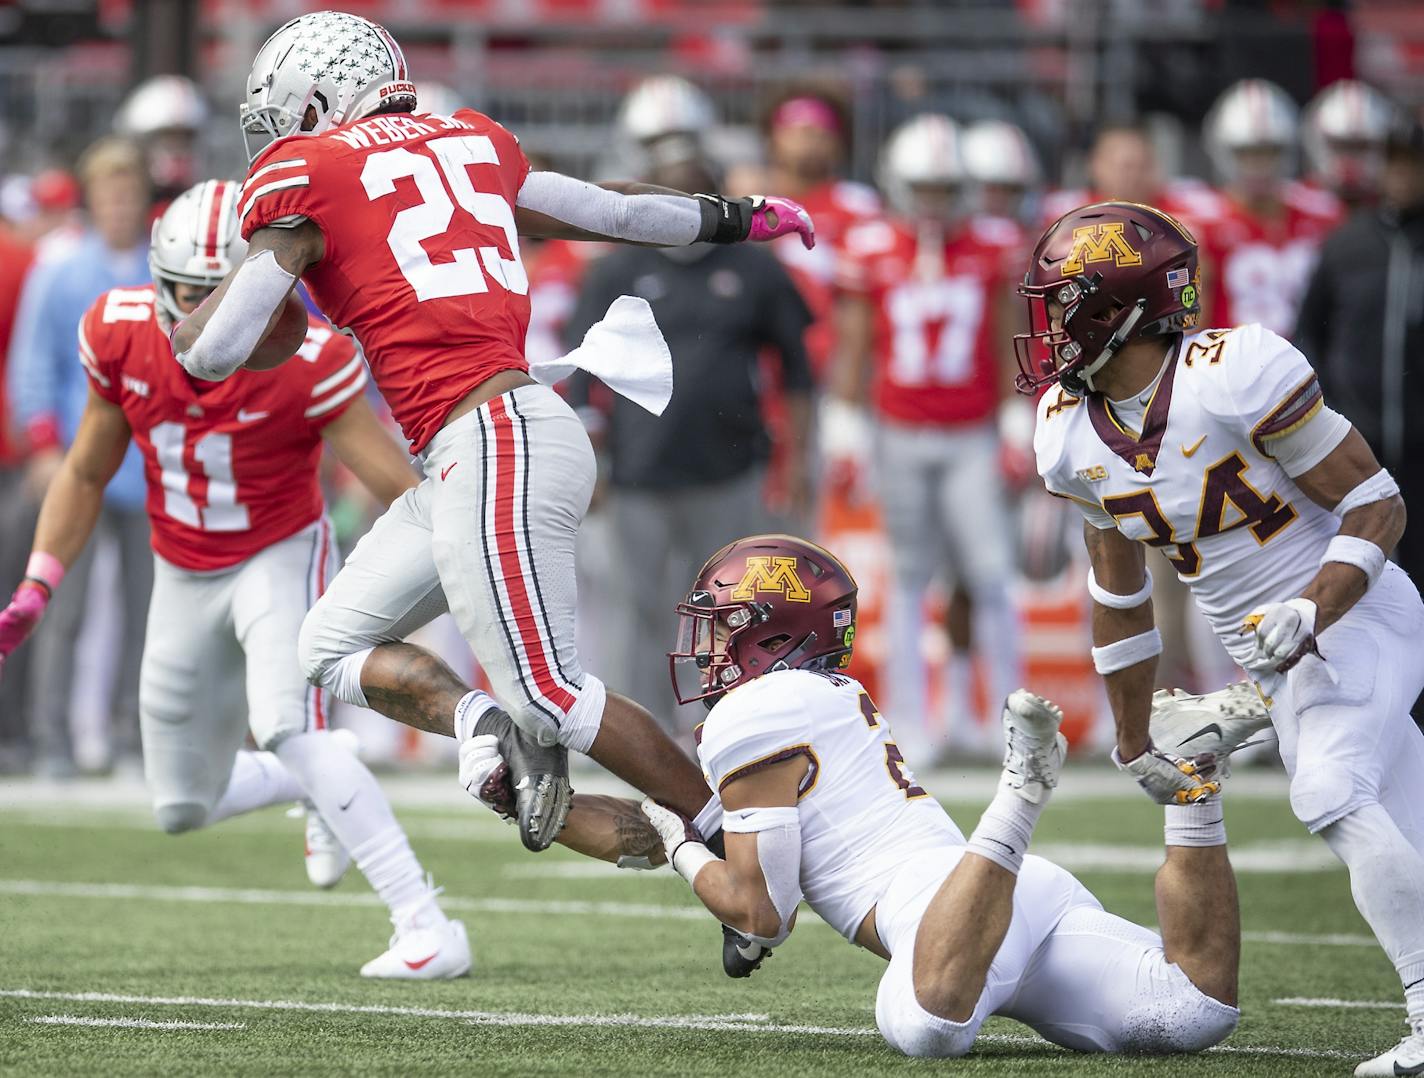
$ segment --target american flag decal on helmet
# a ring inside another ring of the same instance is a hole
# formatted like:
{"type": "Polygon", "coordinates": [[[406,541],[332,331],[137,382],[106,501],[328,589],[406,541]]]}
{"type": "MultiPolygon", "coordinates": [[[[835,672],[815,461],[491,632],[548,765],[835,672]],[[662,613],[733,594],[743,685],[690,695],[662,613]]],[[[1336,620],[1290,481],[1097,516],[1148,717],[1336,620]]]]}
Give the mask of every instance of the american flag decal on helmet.
{"type": "Polygon", "coordinates": [[[1189,283],[1190,279],[1189,271],[1184,267],[1169,270],[1166,275],[1167,287],[1173,289],[1184,287],[1189,283]]]}
{"type": "Polygon", "coordinates": [[[852,619],[852,612],[848,609],[837,610],[833,614],[833,628],[844,628],[850,626],[852,619]]]}

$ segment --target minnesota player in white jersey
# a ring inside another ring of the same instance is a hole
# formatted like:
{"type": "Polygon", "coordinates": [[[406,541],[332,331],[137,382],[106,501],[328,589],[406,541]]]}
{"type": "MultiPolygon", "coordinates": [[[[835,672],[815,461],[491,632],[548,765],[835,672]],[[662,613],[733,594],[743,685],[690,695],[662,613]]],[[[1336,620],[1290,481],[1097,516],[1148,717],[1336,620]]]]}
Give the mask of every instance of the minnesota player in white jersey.
{"type": "MultiPolygon", "coordinates": [[[[699,760],[724,809],[725,859],[708,849],[686,818],[648,799],[642,808],[661,836],[669,860],[711,912],[765,948],[779,945],[790,935],[801,899],[846,938],[890,961],[877,995],[877,1023],[890,1045],[911,1056],[952,1057],[969,1051],[985,1018],[998,1013],[1024,1022],[1055,1043],[1083,1051],[1198,1051],[1222,1041],[1236,1026],[1237,914],[1234,880],[1226,852],[1219,783],[1199,774],[1166,813],[1167,860],[1156,885],[1163,936],[1108,913],[1068,871],[1024,852],[1060,772],[1066,746],[1058,708],[1025,690],[1015,690],[1003,709],[1007,748],[999,790],[969,839],[915,780],[884,720],[860,683],[838,672],[848,664],[855,635],[857,586],[843,565],[825,549],[789,535],[741,539],[711,557],[679,610],[683,630],[671,659],[680,698],[704,699],[712,705],[699,737],[699,760]]],[[[1164,696],[1159,719],[1219,719],[1212,701],[1187,708],[1164,696]]]]}
{"type": "Polygon", "coordinates": [[[1424,740],[1408,713],[1424,682],[1417,641],[1424,630],[1424,605],[1406,573],[1385,558],[1404,530],[1404,507],[1397,486],[1347,420],[1327,407],[1309,362],[1285,340],[1256,324],[1195,332],[1199,308],[1196,241],[1177,220],[1151,206],[1107,201],[1074,210],[1049,227],[1037,244],[1021,293],[1029,298],[1036,329],[1018,338],[1024,391],[1048,388],[1039,403],[1035,445],[1039,471],[1048,489],[1081,507],[1091,565],[1095,665],[1103,676],[1118,728],[1115,758],[1158,801],[1190,782],[1175,754],[1229,751],[1252,731],[1250,722],[1177,729],[1169,741],[1149,734],[1148,716],[1160,640],[1154,622],[1142,543],[1161,548],[1234,658],[1246,669],[1269,709],[1289,776],[1292,811],[1348,866],[1355,901],[1402,978],[1412,1032],[1396,1048],[1360,1065],[1357,1076],[1424,1074],[1424,806],[1416,795],[1424,773],[1424,740]]]}

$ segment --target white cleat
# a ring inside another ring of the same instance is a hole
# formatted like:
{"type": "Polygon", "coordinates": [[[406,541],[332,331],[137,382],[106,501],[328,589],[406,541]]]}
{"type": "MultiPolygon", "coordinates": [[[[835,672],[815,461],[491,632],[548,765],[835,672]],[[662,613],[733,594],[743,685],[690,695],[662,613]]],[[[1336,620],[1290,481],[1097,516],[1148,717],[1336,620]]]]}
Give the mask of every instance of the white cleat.
{"type": "Polygon", "coordinates": [[[1017,689],[1006,699],[1002,717],[1006,743],[1000,787],[1012,791],[1021,798],[1033,804],[1041,804],[1056,785],[1066,756],[1068,741],[1058,730],[1063,720],[1062,711],[1051,702],[1024,689],[1017,689]]]}
{"type": "Polygon", "coordinates": [[[305,863],[308,880],[317,887],[327,889],[334,887],[343,877],[351,863],[351,857],[338,840],[312,802],[304,801],[303,806],[305,813],[305,863]]]}
{"type": "Polygon", "coordinates": [[[1358,1065],[1354,1072],[1355,1078],[1400,1078],[1424,1075],[1424,1029],[1410,1034],[1391,1050],[1358,1065]]]}
{"type": "Polygon", "coordinates": [[[1205,753],[1211,753],[1221,761],[1254,735],[1270,726],[1270,714],[1252,682],[1242,680],[1210,694],[1197,696],[1181,690],[1160,690],[1153,695],[1149,734],[1156,748],[1172,755],[1190,758],[1205,753]]]}
{"type": "Polygon", "coordinates": [[[447,920],[440,923],[417,928],[408,926],[393,936],[387,951],[363,965],[360,971],[362,977],[388,979],[425,980],[451,979],[467,975],[472,967],[472,957],[465,926],[461,920],[447,920]]]}

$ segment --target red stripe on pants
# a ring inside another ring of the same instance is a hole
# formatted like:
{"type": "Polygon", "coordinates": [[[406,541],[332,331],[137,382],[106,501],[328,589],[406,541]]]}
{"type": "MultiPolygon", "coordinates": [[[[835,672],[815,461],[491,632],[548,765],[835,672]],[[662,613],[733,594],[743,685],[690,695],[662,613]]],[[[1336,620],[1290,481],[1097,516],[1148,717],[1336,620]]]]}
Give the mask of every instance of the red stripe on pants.
{"type": "Polygon", "coordinates": [[[499,569],[513,610],[519,644],[529,659],[529,666],[538,692],[566,714],[575,706],[576,698],[554,680],[526,583],[517,547],[515,491],[516,449],[512,422],[501,398],[495,397],[489,405],[496,446],[496,484],[493,540],[499,569]]]}

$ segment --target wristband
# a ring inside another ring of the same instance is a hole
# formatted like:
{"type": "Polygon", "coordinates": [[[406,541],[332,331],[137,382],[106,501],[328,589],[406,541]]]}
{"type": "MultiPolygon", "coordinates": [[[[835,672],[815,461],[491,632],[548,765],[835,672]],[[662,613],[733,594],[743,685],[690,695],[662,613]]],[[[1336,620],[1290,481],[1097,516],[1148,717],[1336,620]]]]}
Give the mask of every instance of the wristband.
{"type": "Polygon", "coordinates": [[[1330,541],[1320,563],[1322,567],[1328,562],[1337,562],[1354,566],[1366,574],[1370,588],[1376,583],[1383,571],[1387,560],[1385,553],[1378,545],[1364,538],[1349,535],[1337,534],[1330,541]]]}
{"type": "Polygon", "coordinates": [[[1149,631],[1116,641],[1105,646],[1092,648],[1092,656],[1095,668],[1100,675],[1108,675],[1128,668],[1162,653],[1162,641],[1159,630],[1155,627],[1149,631]]]}
{"type": "Polygon", "coordinates": [[[1092,568],[1089,566],[1087,584],[1090,597],[1098,604],[1109,608],[1123,610],[1136,608],[1146,602],[1151,596],[1153,588],[1153,579],[1150,569],[1144,568],[1145,579],[1143,586],[1136,592],[1126,596],[1103,589],[1097,582],[1092,568]]]}
{"type": "Polygon", "coordinates": [[[1344,496],[1331,512],[1343,518],[1349,512],[1362,506],[1393,497],[1401,493],[1397,483],[1386,469],[1381,468],[1378,472],[1361,482],[1344,496]]]}
{"type": "Polygon", "coordinates": [[[692,886],[698,873],[710,863],[720,860],[702,843],[689,840],[680,844],[669,859],[673,868],[692,886]]]}
{"type": "Polygon", "coordinates": [[[699,200],[702,215],[701,226],[696,242],[707,242],[717,244],[728,244],[740,242],[747,238],[751,231],[752,200],[748,198],[738,199],[728,199],[718,195],[701,193],[694,196],[699,200]]]}
{"type": "Polygon", "coordinates": [[[36,551],[31,553],[25,571],[25,578],[44,585],[51,594],[58,589],[66,573],[65,567],[58,558],[46,552],[36,551]]]}

